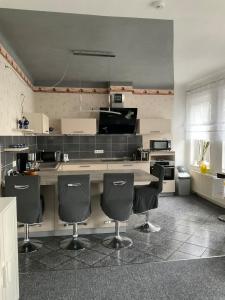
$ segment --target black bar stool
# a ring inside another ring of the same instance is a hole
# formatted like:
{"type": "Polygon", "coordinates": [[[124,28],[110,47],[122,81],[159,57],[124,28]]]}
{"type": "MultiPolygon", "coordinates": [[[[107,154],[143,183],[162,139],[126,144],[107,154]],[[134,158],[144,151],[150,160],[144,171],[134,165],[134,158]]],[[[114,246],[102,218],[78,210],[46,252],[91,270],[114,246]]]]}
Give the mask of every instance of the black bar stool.
{"type": "Polygon", "coordinates": [[[59,207],[59,216],[61,220],[65,222],[73,225],[73,233],[72,238],[64,239],[60,244],[60,248],[68,250],[80,250],[89,247],[88,240],[83,238],[78,237],[78,224],[86,220],[90,216],[91,212],[90,187],[90,175],[62,175],[58,176],[59,207]]]}
{"type": "Polygon", "coordinates": [[[121,236],[119,230],[119,222],[127,221],[132,211],[133,200],[134,182],[134,173],[105,173],[104,176],[103,189],[103,193],[101,199],[101,206],[104,213],[110,218],[115,221],[115,236],[106,238],[103,242],[103,245],[109,248],[119,249],[131,246],[133,243],[131,239],[127,237],[121,236]]]}
{"type": "Polygon", "coordinates": [[[134,198],[133,211],[135,214],[139,214],[144,213],[146,217],[145,223],[135,228],[140,231],[148,233],[151,232],[156,232],[160,231],[160,227],[151,223],[150,222],[150,210],[158,207],[158,195],[162,192],[163,184],[164,172],[164,168],[160,165],[155,164],[152,171],[152,175],[156,176],[156,177],[160,180],[156,182],[152,182],[148,185],[139,186],[135,186],[135,194],[134,198]]]}
{"type": "Polygon", "coordinates": [[[23,176],[21,175],[17,176],[5,176],[5,196],[10,197],[17,197],[17,221],[24,224],[25,234],[24,241],[19,243],[18,249],[19,253],[28,253],[36,251],[42,246],[42,242],[34,240],[30,240],[29,235],[29,226],[32,225],[37,224],[42,222],[42,206],[43,204],[40,195],[40,176],[23,176]]]}

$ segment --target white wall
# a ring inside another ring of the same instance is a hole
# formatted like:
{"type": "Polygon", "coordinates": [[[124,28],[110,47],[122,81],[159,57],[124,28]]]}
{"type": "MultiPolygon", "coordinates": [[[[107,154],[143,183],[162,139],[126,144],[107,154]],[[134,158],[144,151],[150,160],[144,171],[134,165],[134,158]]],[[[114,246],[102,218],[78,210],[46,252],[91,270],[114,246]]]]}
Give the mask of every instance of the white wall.
{"type": "Polygon", "coordinates": [[[22,98],[21,94],[25,95],[24,107],[24,111],[30,111],[28,112],[34,111],[34,100],[33,91],[27,85],[15,72],[2,56],[0,54],[0,135],[15,135],[20,134],[15,131],[16,125],[16,120],[21,117],[21,104],[22,98]],[[7,68],[4,66],[8,66],[7,68]]]}
{"type": "MultiPolygon", "coordinates": [[[[77,94],[55,93],[38,93],[40,92],[34,94],[35,100],[35,110],[38,112],[42,112],[49,116],[50,120],[50,126],[54,127],[60,133],[60,118],[65,118],[74,117],[78,118],[87,117],[98,117],[98,113],[84,112],[80,112],[80,103],[81,105],[81,110],[96,109],[108,106],[108,95],[84,94],[81,95],[77,94]]],[[[173,96],[137,95],[130,93],[125,93],[125,107],[138,107],[138,118],[158,118],[171,119],[173,112],[173,96]]],[[[149,140],[155,137],[148,136],[144,136],[143,141],[143,145],[145,148],[149,148],[149,140]]],[[[171,134],[168,135],[159,137],[171,138],[171,134]]]]}
{"type": "Polygon", "coordinates": [[[188,152],[187,154],[186,147],[185,133],[186,111],[186,91],[185,86],[181,85],[175,85],[175,87],[174,94],[175,92],[173,107],[172,120],[172,128],[173,142],[174,148],[176,152],[176,164],[179,165],[183,165],[187,166],[188,159],[187,158],[188,152]]]}

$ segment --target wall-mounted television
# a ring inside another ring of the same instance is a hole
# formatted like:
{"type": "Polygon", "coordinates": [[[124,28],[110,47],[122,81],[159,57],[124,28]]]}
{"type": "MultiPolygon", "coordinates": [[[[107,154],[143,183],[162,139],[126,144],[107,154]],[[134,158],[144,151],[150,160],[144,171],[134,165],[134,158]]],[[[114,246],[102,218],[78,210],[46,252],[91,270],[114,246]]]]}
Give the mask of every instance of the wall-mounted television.
{"type": "Polygon", "coordinates": [[[137,108],[110,108],[111,112],[109,112],[109,108],[100,108],[101,112],[100,111],[99,126],[99,134],[136,134],[136,130],[137,108]],[[107,113],[105,112],[108,111],[107,113]]]}

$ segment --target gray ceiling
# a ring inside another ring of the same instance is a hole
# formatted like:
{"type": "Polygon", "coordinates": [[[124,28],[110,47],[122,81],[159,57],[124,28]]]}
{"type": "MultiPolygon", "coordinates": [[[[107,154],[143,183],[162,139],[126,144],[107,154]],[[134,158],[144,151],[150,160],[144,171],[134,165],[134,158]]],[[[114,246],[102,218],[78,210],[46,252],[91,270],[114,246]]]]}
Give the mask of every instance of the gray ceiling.
{"type": "Polygon", "coordinates": [[[161,20],[107,17],[97,16],[54,13],[0,9],[0,33],[4,38],[28,71],[35,85],[53,86],[62,76],[68,64],[68,68],[64,80],[59,86],[75,86],[79,85],[92,86],[105,86],[109,81],[122,82],[133,82],[134,87],[157,88],[173,88],[174,82],[173,55],[173,21],[161,20]],[[117,57],[112,58],[73,56],[69,50],[74,49],[113,51],[117,57]]]}

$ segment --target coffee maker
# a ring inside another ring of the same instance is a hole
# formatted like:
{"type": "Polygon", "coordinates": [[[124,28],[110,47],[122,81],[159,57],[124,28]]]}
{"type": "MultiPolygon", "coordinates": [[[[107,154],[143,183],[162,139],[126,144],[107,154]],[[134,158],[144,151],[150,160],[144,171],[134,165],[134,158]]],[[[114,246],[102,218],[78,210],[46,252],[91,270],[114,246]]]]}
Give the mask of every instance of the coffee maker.
{"type": "Polygon", "coordinates": [[[28,161],[28,153],[24,153],[24,152],[22,153],[17,153],[17,171],[20,173],[24,173],[22,172],[26,171],[26,169],[28,161]]]}

